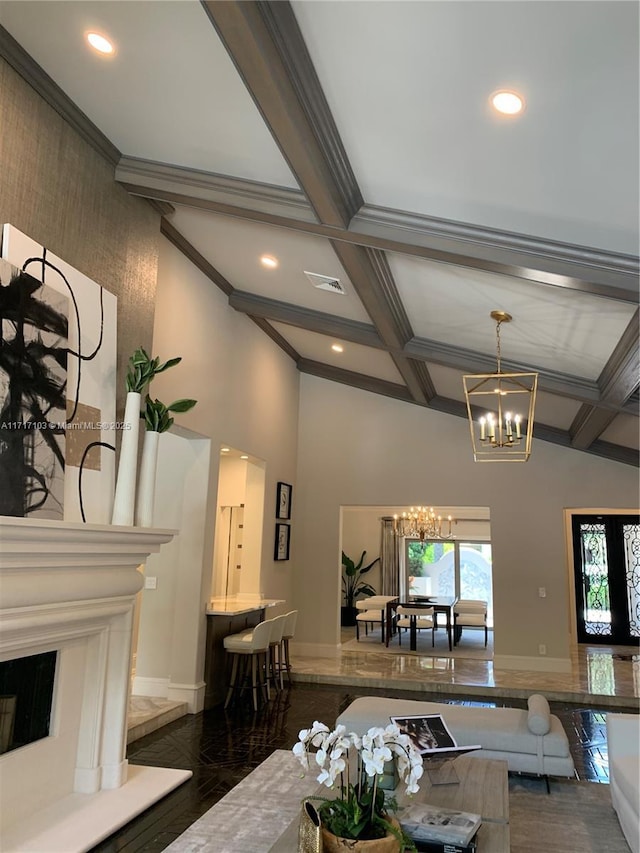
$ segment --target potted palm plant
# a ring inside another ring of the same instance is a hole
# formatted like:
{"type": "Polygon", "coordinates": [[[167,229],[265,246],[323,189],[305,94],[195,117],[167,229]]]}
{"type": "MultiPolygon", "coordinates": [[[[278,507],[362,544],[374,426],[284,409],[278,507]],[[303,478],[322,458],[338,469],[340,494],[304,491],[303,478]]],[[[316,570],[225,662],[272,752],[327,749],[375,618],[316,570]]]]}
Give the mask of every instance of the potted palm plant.
{"type": "Polygon", "coordinates": [[[356,601],[359,596],[369,597],[376,594],[376,590],[368,583],[362,580],[362,576],[370,571],[380,558],[376,557],[372,562],[365,566],[363,565],[366,553],[364,549],[357,564],[342,551],[342,562],[343,574],[342,578],[343,602],[341,609],[341,626],[352,626],[356,624],[356,601]]]}

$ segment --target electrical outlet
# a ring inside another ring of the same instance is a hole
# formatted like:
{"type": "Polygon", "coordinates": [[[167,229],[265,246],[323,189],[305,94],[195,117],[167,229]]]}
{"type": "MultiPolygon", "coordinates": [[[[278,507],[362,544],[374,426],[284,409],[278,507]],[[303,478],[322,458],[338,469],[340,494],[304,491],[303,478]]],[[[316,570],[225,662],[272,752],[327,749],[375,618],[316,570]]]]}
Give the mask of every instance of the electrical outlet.
{"type": "Polygon", "coordinates": [[[144,584],[145,589],[157,589],[157,577],[153,576],[146,576],[144,584]]]}
{"type": "Polygon", "coordinates": [[[546,598],[546,588],[542,586],[538,588],[538,594],[540,598],[546,598]]]}
{"type": "Polygon", "coordinates": [[[545,644],[539,644],[538,651],[539,649],[539,655],[544,656],[547,652],[547,648],[545,644]]]}

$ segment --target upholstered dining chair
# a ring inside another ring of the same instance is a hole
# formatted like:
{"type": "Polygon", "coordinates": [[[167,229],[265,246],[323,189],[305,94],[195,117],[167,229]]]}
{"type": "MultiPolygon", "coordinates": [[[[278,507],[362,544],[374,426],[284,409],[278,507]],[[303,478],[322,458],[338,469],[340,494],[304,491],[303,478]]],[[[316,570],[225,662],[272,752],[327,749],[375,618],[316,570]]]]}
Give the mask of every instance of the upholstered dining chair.
{"type": "Polygon", "coordinates": [[[463,627],[476,628],[484,628],[484,645],[487,646],[488,638],[487,613],[488,607],[487,601],[481,600],[463,599],[459,599],[454,606],[454,633],[455,641],[458,642],[463,627]]]}
{"type": "Polygon", "coordinates": [[[359,611],[356,616],[356,639],[360,640],[360,625],[364,623],[365,629],[365,636],[368,635],[368,630],[370,624],[372,628],[376,624],[380,624],[382,633],[382,640],[384,643],[385,634],[386,612],[386,600],[380,601],[375,597],[371,597],[356,602],[356,609],[359,611]]]}
{"type": "Polygon", "coordinates": [[[415,620],[416,630],[431,630],[432,634],[432,648],[435,644],[435,631],[436,625],[435,614],[433,608],[416,607],[412,607],[404,605],[399,605],[396,609],[396,625],[398,632],[399,645],[401,645],[402,629],[410,629],[412,620],[415,620]]]}

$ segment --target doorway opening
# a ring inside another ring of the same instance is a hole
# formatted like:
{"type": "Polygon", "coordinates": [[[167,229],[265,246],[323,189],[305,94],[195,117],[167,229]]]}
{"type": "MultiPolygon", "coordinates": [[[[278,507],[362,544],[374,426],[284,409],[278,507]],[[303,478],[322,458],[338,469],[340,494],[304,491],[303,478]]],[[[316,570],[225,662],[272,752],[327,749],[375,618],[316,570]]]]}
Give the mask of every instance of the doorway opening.
{"type": "Polygon", "coordinates": [[[572,524],[576,623],[577,641],[581,643],[637,646],[640,642],[640,516],[627,514],[604,514],[572,515],[572,524]]]}

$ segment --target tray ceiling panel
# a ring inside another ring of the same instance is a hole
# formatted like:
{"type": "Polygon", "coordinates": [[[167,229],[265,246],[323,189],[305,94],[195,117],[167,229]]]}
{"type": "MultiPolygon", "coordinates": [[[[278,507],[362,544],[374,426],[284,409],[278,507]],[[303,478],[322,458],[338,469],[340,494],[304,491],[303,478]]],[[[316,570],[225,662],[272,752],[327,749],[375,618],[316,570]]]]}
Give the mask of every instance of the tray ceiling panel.
{"type": "Polygon", "coordinates": [[[285,229],[182,207],[169,217],[171,222],[187,239],[230,283],[234,289],[258,295],[308,309],[362,322],[371,322],[344,270],[327,240],[285,229]],[[345,294],[316,289],[305,275],[306,271],[336,278],[344,288],[345,294]],[[265,268],[259,261],[264,254],[278,260],[277,268],[265,268]]]}
{"type": "Polygon", "coordinates": [[[503,359],[547,368],[591,379],[598,377],[617,342],[633,316],[635,306],[575,291],[542,286],[507,276],[497,276],[477,270],[436,263],[408,256],[389,253],[389,262],[415,335],[492,355],[496,353],[496,327],[489,315],[493,309],[505,310],[513,316],[513,321],[501,327],[501,346],[503,359]]]}
{"type": "Polygon", "coordinates": [[[319,334],[281,323],[275,322],[271,324],[276,330],[298,353],[302,358],[326,364],[341,369],[387,381],[402,384],[402,378],[389,355],[383,351],[319,334]],[[331,351],[332,343],[340,343],[344,349],[342,353],[331,351]]]}
{"type": "Polygon", "coordinates": [[[638,103],[638,4],[614,2],[433,2],[293,2],[294,10],[362,191],[368,203],[606,249],[637,253],[638,124],[636,110],[628,107],[638,103]],[[525,113],[515,121],[489,112],[489,96],[499,88],[515,89],[525,97],[525,113]]]}
{"type": "Polygon", "coordinates": [[[638,418],[631,415],[626,415],[622,414],[617,416],[603,433],[601,439],[608,442],[638,449],[640,448],[640,431],[638,418]]]}
{"type": "Polygon", "coordinates": [[[115,145],[127,155],[296,188],[297,183],[199,2],[148,2],[141,0],[122,2],[50,2],[9,0],[0,4],[0,22],[115,145]],[[92,29],[110,36],[118,48],[114,58],[100,58],[84,44],[84,33],[92,29]]]}

